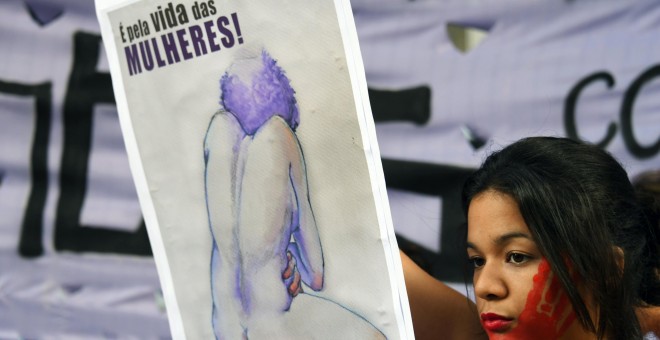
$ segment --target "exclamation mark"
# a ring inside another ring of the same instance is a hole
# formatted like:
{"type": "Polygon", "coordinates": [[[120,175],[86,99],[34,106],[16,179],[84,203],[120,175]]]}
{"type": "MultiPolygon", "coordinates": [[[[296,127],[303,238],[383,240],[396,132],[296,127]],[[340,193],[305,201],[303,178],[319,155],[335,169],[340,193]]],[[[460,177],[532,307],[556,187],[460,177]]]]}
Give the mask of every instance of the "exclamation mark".
{"type": "Polygon", "coordinates": [[[243,40],[240,27],[237,16],[237,13],[232,13],[231,15],[234,25],[235,26],[239,44],[242,44],[244,40],[243,40]]]}

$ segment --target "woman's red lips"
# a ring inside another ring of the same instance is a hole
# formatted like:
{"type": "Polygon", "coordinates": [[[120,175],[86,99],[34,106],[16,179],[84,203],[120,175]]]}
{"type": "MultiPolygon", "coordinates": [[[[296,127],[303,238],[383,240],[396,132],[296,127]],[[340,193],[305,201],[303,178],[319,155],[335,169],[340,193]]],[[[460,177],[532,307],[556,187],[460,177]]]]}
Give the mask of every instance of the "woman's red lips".
{"type": "Polygon", "coordinates": [[[481,313],[481,319],[483,327],[488,331],[495,332],[501,332],[507,330],[510,326],[513,320],[513,319],[509,318],[493,313],[481,313]]]}

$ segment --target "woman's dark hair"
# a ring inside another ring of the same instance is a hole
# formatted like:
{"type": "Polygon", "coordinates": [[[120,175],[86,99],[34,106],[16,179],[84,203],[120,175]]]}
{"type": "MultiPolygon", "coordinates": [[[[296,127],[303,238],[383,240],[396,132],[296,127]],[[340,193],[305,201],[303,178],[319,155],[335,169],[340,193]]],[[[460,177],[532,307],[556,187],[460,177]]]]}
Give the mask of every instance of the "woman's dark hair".
{"type": "Polygon", "coordinates": [[[462,202],[466,217],[470,202],[476,196],[488,190],[493,190],[509,195],[514,199],[538,246],[562,284],[583,327],[596,333],[599,339],[606,337],[616,339],[637,339],[642,337],[639,323],[634,308],[647,304],[657,305],[660,283],[658,278],[659,230],[657,215],[647,214],[649,210],[640,204],[626,172],[610,154],[596,146],[564,138],[546,137],[532,137],[520,140],[489,156],[475,173],[469,177],[463,188],[462,202]],[[573,281],[568,265],[581,278],[586,290],[592,293],[598,317],[594,321],[590,316],[584,300],[573,281]],[[621,249],[625,260],[621,264],[621,249]]]}

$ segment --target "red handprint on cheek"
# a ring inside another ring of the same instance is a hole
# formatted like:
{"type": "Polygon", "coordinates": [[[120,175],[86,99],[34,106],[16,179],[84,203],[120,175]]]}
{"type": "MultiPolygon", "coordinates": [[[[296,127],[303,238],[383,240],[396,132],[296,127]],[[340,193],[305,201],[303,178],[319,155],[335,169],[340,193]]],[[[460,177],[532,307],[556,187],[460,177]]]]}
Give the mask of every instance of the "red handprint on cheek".
{"type": "Polygon", "coordinates": [[[571,304],[558,279],[551,270],[548,261],[543,259],[539,265],[538,271],[533,280],[533,288],[528,294],[525,306],[523,311],[518,318],[518,325],[510,332],[499,339],[533,339],[537,340],[546,339],[557,339],[564,335],[569,327],[575,321],[576,316],[571,304]]]}

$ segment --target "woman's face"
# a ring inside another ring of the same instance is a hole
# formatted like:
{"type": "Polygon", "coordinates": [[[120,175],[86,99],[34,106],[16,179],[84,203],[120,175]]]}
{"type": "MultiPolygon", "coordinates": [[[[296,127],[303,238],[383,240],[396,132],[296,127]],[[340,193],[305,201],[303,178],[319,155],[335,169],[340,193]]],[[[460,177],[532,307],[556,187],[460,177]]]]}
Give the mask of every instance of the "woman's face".
{"type": "Polygon", "coordinates": [[[581,333],[579,322],[575,322],[575,314],[570,303],[559,282],[550,269],[548,263],[539,250],[513,198],[492,189],[479,194],[471,201],[468,212],[468,224],[467,251],[470,262],[475,266],[473,279],[477,308],[480,314],[482,325],[492,339],[546,339],[575,338],[576,332],[581,333]]]}

